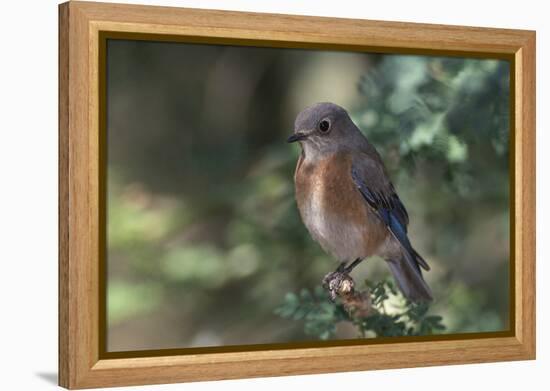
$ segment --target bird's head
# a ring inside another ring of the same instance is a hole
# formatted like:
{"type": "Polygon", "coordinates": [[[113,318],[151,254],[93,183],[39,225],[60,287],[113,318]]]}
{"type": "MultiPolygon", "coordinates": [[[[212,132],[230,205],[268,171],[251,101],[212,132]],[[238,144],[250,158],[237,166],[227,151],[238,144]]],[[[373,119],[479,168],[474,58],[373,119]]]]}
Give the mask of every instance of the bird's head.
{"type": "Polygon", "coordinates": [[[344,148],[352,148],[354,143],[357,139],[359,131],[348,115],[347,111],[343,108],[333,103],[327,102],[321,102],[308,107],[299,113],[295,121],[294,132],[286,141],[290,143],[299,141],[307,157],[317,157],[332,153],[344,148]]]}

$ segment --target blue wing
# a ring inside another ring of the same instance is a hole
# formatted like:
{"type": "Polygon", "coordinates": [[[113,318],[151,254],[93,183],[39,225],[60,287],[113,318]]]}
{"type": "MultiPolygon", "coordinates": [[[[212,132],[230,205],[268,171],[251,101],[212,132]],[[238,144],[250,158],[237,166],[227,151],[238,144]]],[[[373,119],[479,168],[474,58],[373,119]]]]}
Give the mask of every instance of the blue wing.
{"type": "Polygon", "coordinates": [[[378,176],[386,176],[382,171],[377,177],[372,180],[372,184],[369,186],[359,171],[356,167],[352,167],[352,179],[357,188],[367,203],[398,241],[404,249],[411,256],[408,257],[415,268],[420,272],[420,266],[426,270],[431,269],[424,259],[415,251],[410,242],[407,235],[407,227],[409,220],[408,214],[403,204],[395,192],[392,184],[388,181],[382,181],[378,176]]]}

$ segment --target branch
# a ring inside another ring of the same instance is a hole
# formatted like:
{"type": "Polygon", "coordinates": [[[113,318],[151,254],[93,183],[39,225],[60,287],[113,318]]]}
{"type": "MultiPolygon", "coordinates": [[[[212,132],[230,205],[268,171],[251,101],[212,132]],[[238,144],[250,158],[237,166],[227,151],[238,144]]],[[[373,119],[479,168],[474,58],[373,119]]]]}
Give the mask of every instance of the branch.
{"type": "Polygon", "coordinates": [[[346,272],[335,271],[326,275],[323,280],[323,288],[328,291],[331,299],[334,301],[339,300],[348,314],[353,317],[357,317],[361,318],[371,315],[376,312],[372,305],[371,295],[369,289],[363,292],[355,290],[355,283],[352,277],[346,272]]]}

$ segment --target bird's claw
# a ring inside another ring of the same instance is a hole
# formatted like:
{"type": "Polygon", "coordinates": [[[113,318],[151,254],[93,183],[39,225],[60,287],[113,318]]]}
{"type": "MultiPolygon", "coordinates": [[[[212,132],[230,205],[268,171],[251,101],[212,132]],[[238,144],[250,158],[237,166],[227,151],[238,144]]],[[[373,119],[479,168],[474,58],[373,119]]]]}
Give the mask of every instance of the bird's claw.
{"type": "Polygon", "coordinates": [[[338,296],[350,294],[354,291],[354,282],[345,269],[340,271],[340,268],[335,271],[327,274],[323,279],[323,287],[330,292],[329,294],[332,301],[335,301],[338,296]]]}

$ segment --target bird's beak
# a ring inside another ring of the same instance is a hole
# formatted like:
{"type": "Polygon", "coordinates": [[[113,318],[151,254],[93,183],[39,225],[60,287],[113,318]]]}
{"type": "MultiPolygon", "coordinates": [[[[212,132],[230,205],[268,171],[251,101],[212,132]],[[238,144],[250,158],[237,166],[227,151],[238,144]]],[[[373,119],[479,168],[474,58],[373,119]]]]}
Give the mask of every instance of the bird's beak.
{"type": "Polygon", "coordinates": [[[308,135],[300,132],[297,132],[289,137],[288,136],[287,142],[290,143],[291,143],[305,139],[307,136],[308,135]]]}

